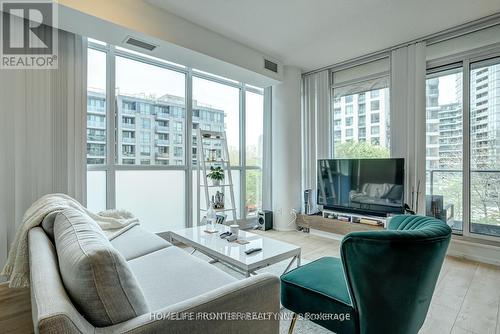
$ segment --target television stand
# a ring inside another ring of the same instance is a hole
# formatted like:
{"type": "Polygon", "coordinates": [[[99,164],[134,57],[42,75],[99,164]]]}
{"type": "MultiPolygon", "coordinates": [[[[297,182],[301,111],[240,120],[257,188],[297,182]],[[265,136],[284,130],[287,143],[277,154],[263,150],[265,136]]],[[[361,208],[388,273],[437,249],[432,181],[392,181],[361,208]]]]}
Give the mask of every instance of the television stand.
{"type": "Polygon", "coordinates": [[[340,220],[346,222],[357,223],[375,226],[386,227],[387,218],[383,217],[374,216],[352,213],[337,211],[327,210],[323,210],[322,213],[323,218],[334,219],[340,220]]]}
{"type": "MultiPolygon", "coordinates": [[[[305,232],[309,232],[312,229],[335,234],[342,236],[352,232],[382,230],[384,229],[384,225],[374,225],[366,224],[354,221],[350,221],[340,220],[334,217],[332,218],[325,217],[322,215],[310,215],[298,214],[297,216],[296,223],[299,228],[305,232]]],[[[378,219],[383,219],[382,217],[376,217],[378,219]]]]}

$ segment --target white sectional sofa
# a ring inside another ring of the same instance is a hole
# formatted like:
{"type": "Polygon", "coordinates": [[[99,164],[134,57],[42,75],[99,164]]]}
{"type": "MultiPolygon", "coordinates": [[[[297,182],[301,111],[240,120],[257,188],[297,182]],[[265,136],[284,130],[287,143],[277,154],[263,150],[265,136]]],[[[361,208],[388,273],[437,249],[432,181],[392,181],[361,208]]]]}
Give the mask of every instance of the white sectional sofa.
{"type": "Polygon", "coordinates": [[[257,333],[279,333],[279,319],[272,317],[265,320],[257,319],[247,320],[250,314],[259,315],[279,312],[279,280],[275,275],[263,274],[238,280],[210,264],[169,243],[156,235],[136,226],[109,242],[100,236],[99,227],[89,217],[64,211],[56,216],[54,238],[41,227],[32,228],[29,233],[29,246],[33,324],[36,333],[257,333]],[[212,320],[216,313],[226,318],[212,320]]]}

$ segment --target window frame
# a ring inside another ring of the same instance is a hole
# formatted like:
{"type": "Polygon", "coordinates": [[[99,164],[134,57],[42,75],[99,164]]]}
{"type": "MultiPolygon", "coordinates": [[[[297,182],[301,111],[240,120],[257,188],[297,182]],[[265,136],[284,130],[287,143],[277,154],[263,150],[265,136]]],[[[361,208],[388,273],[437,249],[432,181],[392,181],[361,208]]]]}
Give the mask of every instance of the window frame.
{"type": "MultiPolygon", "coordinates": [[[[236,199],[239,203],[241,209],[238,217],[238,221],[246,222],[247,218],[246,205],[246,170],[262,169],[258,166],[246,166],[246,110],[245,97],[247,91],[262,95],[264,99],[264,113],[270,112],[266,106],[266,96],[263,89],[243,83],[184,66],[168,62],[164,62],[139,53],[108,44],[102,44],[97,41],[87,39],[87,49],[92,49],[106,53],[106,153],[105,164],[86,165],[88,171],[104,171],[106,175],[106,209],[112,209],[116,207],[116,172],[124,170],[163,170],[184,171],[185,179],[185,216],[186,222],[185,227],[191,227],[196,225],[193,215],[194,196],[193,191],[193,173],[197,167],[192,164],[192,125],[193,107],[192,103],[193,93],[192,78],[196,77],[239,89],[239,115],[240,119],[239,126],[239,156],[240,160],[238,165],[231,165],[231,170],[240,172],[239,186],[240,190],[240,198],[236,199]],[[185,140],[182,144],[184,152],[183,156],[185,164],[181,165],[148,165],[138,164],[132,165],[118,164],[116,160],[116,121],[115,117],[117,109],[115,93],[115,62],[116,56],[178,72],[185,75],[185,126],[183,132],[185,140]]],[[[263,186],[262,194],[271,190],[263,186]]],[[[264,147],[263,159],[266,150],[270,150],[270,147],[264,147]]]]}
{"type": "Polygon", "coordinates": [[[462,171],[463,175],[462,184],[462,196],[463,220],[462,233],[454,233],[455,236],[490,241],[500,242],[500,237],[471,232],[471,195],[470,191],[471,179],[471,161],[470,163],[471,154],[470,149],[471,127],[470,129],[471,122],[470,118],[471,114],[470,101],[471,85],[470,81],[471,65],[473,63],[485,61],[489,59],[500,57],[500,46],[494,45],[434,59],[426,62],[426,76],[437,72],[444,71],[451,68],[462,67],[462,76],[463,84],[462,90],[463,120],[462,124],[463,142],[462,171]]]}

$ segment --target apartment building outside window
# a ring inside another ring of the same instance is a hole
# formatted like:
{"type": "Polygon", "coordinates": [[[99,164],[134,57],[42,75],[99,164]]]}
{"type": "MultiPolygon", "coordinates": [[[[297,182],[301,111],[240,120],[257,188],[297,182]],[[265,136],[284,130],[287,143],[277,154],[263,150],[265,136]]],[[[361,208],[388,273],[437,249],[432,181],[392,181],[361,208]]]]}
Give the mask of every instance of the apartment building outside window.
{"type": "Polygon", "coordinates": [[[377,92],[372,94],[372,91],[366,91],[346,96],[342,96],[334,98],[333,103],[333,135],[334,157],[339,158],[369,158],[386,157],[390,156],[389,149],[389,88],[379,88],[377,92]],[[368,116],[366,118],[366,102],[370,108],[368,116]],[[345,101],[352,101],[352,104],[345,101]],[[374,102],[373,98],[377,98],[374,102]],[[345,113],[341,112],[345,109],[345,113]]]}
{"type": "Polygon", "coordinates": [[[383,55],[378,59],[351,67],[335,69],[331,72],[332,101],[331,105],[332,111],[332,142],[333,150],[332,154],[334,158],[384,158],[390,156],[390,105],[389,82],[390,63],[388,55],[383,55]]]}

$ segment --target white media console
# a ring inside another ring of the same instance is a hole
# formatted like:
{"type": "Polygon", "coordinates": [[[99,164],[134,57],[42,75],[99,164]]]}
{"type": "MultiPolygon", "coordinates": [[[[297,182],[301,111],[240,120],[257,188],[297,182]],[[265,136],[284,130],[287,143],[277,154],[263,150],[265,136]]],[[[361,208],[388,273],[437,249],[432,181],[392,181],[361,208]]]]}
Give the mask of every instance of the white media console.
{"type": "Polygon", "coordinates": [[[323,209],[322,214],[323,218],[333,219],[353,223],[357,223],[369,225],[382,227],[386,228],[388,219],[391,217],[382,217],[365,215],[353,213],[349,213],[337,211],[327,210],[323,209]]]}

